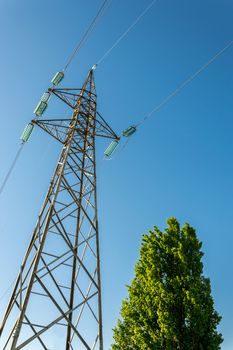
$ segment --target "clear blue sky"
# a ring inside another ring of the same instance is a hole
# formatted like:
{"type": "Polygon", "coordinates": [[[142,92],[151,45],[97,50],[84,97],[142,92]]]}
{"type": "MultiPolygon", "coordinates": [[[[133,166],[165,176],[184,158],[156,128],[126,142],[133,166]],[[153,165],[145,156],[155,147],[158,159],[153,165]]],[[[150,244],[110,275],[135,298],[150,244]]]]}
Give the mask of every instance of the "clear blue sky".
{"type": "MultiPolygon", "coordinates": [[[[188,222],[196,228],[199,238],[203,242],[205,274],[211,278],[213,294],[216,308],[223,317],[220,327],[224,337],[223,350],[233,350],[233,284],[232,275],[233,257],[232,253],[233,239],[232,215],[233,187],[232,137],[233,131],[233,46],[158,113],[143,125],[124,150],[120,151],[112,161],[106,162],[101,159],[106,145],[103,141],[98,143],[98,191],[101,237],[103,302],[105,349],[110,349],[112,329],[116,322],[122,299],[127,293],[125,285],[130,283],[137,258],[142,234],[155,225],[164,228],[167,217],[176,216],[181,223],[188,222]]],[[[180,84],[233,38],[233,0],[159,0],[120,44],[111,53],[96,70],[96,79],[99,111],[107,120],[118,134],[132,122],[142,118],[180,84]]],[[[1,51],[0,65],[1,127],[0,150],[0,180],[2,181],[18,147],[20,134],[26,123],[33,118],[33,110],[54,73],[63,67],[68,56],[98,8],[101,0],[52,0],[48,1],[14,0],[0,0],[0,29],[1,51]]],[[[40,130],[36,130],[30,142],[26,147],[0,199],[0,296],[6,290],[16,275],[55,165],[59,148],[40,130]]],[[[113,0],[111,7],[68,70],[63,87],[80,87],[89,69],[126,29],[150,2],[150,0],[113,0]]],[[[0,302],[0,312],[4,309],[7,299],[7,294],[0,302]]],[[[47,116],[56,115],[49,108],[47,116]]]]}

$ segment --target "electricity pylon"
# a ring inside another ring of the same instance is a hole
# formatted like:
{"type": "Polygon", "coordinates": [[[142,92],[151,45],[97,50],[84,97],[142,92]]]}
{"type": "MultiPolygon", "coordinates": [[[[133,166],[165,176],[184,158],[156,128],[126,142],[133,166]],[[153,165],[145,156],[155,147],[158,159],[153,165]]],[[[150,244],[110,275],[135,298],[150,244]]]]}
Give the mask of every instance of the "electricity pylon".
{"type": "Polygon", "coordinates": [[[96,110],[96,93],[93,72],[91,69],[81,89],[66,89],[50,88],[49,92],[55,95],[72,109],[72,118],[37,120],[32,121],[61,143],[62,149],[47,193],[17,278],[11,297],[1,324],[0,332],[6,331],[6,323],[11,322],[12,326],[7,328],[7,336],[3,349],[19,350],[24,349],[37,350],[41,349],[52,350],[91,350],[96,349],[103,350],[101,292],[100,271],[99,233],[98,224],[96,174],[96,159],[95,142],[96,136],[118,140],[117,136],[107,123],[96,110]]]}

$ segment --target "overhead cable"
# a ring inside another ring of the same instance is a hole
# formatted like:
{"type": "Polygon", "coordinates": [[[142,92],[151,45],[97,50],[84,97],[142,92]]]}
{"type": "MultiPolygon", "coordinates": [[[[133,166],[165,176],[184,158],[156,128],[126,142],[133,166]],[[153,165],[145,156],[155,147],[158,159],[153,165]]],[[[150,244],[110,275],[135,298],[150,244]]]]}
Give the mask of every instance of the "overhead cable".
{"type": "Polygon", "coordinates": [[[16,280],[16,277],[12,282],[3,293],[0,297],[0,304],[5,297],[9,291],[10,291],[16,280]]]}
{"type": "Polygon", "coordinates": [[[63,72],[66,70],[74,58],[77,54],[88,38],[96,25],[99,19],[104,16],[112,1],[113,0],[104,0],[98,10],[95,16],[86,30],[78,44],[73,51],[64,67],[63,72]],[[108,2],[108,4],[106,8],[105,7],[108,2]]]}
{"type": "Polygon", "coordinates": [[[219,51],[209,60],[202,66],[193,74],[183,82],[171,93],[160,103],[155,107],[139,122],[138,122],[136,126],[139,126],[155,113],[157,112],[163,107],[174,97],[190,83],[196,78],[208,67],[218,58],[228,49],[232,46],[233,46],[233,40],[232,40],[225,46],[219,51]]]}
{"type": "Polygon", "coordinates": [[[15,156],[7,173],[0,188],[0,196],[5,187],[9,179],[12,172],[16,165],[17,161],[19,158],[21,152],[25,143],[21,143],[19,147],[18,151],[17,151],[15,156]]]}
{"type": "Polygon", "coordinates": [[[97,63],[98,66],[110,53],[125,37],[136,25],[141,19],[151,8],[158,0],[153,0],[143,11],[137,18],[128,28],[116,41],[104,54],[99,60],[97,63]]]}

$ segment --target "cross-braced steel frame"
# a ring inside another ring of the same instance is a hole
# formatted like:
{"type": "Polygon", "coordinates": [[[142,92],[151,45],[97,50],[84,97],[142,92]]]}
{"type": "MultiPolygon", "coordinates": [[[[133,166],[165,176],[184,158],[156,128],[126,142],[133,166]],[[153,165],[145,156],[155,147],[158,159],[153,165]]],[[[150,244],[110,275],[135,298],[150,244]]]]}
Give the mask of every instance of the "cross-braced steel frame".
{"type": "Polygon", "coordinates": [[[96,110],[96,93],[93,73],[91,69],[81,89],[50,89],[51,94],[55,95],[72,108],[72,118],[61,119],[34,120],[33,122],[43,129],[62,144],[62,148],[59,159],[28,247],[20,269],[9,303],[2,321],[0,332],[5,332],[9,321],[13,324],[7,331],[8,336],[5,341],[4,349],[18,350],[22,349],[39,350],[92,350],[96,349],[103,350],[100,266],[99,237],[97,205],[95,136],[117,139],[119,138],[96,110]]]}

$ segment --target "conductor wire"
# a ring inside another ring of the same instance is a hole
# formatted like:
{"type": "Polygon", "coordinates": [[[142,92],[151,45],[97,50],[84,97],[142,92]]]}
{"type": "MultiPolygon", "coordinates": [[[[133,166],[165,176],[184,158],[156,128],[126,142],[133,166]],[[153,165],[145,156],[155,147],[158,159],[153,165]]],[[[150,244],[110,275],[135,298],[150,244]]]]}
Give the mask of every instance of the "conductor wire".
{"type": "Polygon", "coordinates": [[[136,126],[140,126],[142,124],[155,113],[157,112],[164,106],[174,97],[190,83],[196,78],[206,69],[220,56],[228,49],[233,45],[233,40],[232,40],[224,47],[218,52],[207,62],[202,66],[193,74],[176,88],[173,92],[168,95],[160,104],[155,107],[140,121],[138,123],[136,126]]]}
{"type": "Polygon", "coordinates": [[[113,0],[104,0],[92,21],[91,22],[84,34],[78,44],[75,48],[64,67],[63,72],[65,72],[68,67],[71,63],[74,58],[77,54],[86,41],[96,25],[98,20],[103,17],[106,12],[108,9],[112,1],[113,0]],[[105,10],[102,14],[101,13],[103,10],[105,6],[108,1],[109,1],[109,3],[105,10]],[[101,15],[101,17],[99,16],[101,15]]]}
{"type": "Polygon", "coordinates": [[[19,158],[20,154],[22,151],[24,144],[25,143],[21,143],[17,152],[7,173],[0,188],[0,196],[3,191],[9,179],[11,174],[14,169],[19,158]]]}
{"type": "Polygon", "coordinates": [[[116,41],[104,54],[99,60],[97,63],[98,66],[111,52],[125,37],[136,25],[141,19],[141,18],[145,16],[145,15],[157,1],[158,0],[153,0],[144,10],[137,18],[128,28],[116,41]]]}
{"type": "Polygon", "coordinates": [[[5,291],[3,293],[0,297],[0,304],[2,301],[5,297],[16,281],[16,278],[15,278],[5,291]]]}

